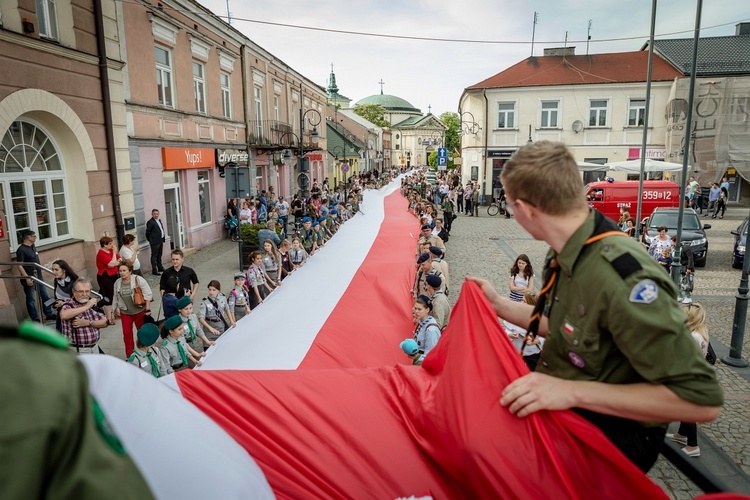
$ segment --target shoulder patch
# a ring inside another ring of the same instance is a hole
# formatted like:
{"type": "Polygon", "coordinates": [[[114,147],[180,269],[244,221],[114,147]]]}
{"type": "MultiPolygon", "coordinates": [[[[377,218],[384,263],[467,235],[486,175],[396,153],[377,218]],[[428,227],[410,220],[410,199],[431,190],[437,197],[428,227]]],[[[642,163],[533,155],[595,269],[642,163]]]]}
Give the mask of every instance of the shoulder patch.
{"type": "Polygon", "coordinates": [[[624,279],[636,272],[641,270],[642,266],[632,254],[628,253],[625,253],[610,261],[611,264],[620,276],[624,279]]]}
{"type": "Polygon", "coordinates": [[[645,279],[636,284],[631,291],[629,298],[630,302],[648,304],[654,302],[658,297],[658,287],[655,282],[649,279],[645,279]]]}
{"type": "Polygon", "coordinates": [[[164,340],[163,340],[161,344],[162,346],[166,346],[168,345],[168,341],[166,339],[164,340]]]}

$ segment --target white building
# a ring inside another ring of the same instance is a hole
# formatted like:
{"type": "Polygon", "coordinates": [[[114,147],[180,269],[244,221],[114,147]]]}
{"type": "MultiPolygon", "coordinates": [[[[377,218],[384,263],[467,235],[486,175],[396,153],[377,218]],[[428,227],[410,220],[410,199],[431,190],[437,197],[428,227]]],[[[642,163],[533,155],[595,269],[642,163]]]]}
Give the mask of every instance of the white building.
{"type": "MultiPolygon", "coordinates": [[[[566,143],[578,161],[601,163],[639,158],[645,118],[646,81],[648,53],[644,51],[576,56],[574,46],[562,49],[546,49],[544,57],[530,57],[499,73],[465,89],[460,99],[459,109],[462,120],[462,182],[480,181],[485,195],[492,193],[493,181],[497,184],[504,164],[517,148],[530,141],[548,140],[566,143]]],[[[648,134],[646,155],[652,158],[663,159],[665,155],[666,109],[673,80],[683,75],[659,56],[654,55],[652,77],[650,112],[647,120],[648,134]]],[[[594,178],[604,175],[604,171],[585,172],[585,177],[594,178]]]]}

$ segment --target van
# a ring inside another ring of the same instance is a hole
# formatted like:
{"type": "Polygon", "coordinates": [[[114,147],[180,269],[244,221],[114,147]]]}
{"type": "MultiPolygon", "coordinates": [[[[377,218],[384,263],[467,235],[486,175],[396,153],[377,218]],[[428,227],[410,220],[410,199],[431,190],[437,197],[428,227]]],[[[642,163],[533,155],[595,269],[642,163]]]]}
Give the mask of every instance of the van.
{"type": "MultiPolygon", "coordinates": [[[[620,208],[624,207],[634,219],[637,214],[637,208],[639,181],[600,181],[589,183],[585,188],[585,195],[590,207],[596,209],[606,216],[617,222],[620,217],[620,208]]],[[[641,207],[641,219],[649,217],[657,207],[679,207],[680,201],[680,187],[675,183],[670,181],[656,180],[645,180],[643,184],[643,189],[641,207]]]]}

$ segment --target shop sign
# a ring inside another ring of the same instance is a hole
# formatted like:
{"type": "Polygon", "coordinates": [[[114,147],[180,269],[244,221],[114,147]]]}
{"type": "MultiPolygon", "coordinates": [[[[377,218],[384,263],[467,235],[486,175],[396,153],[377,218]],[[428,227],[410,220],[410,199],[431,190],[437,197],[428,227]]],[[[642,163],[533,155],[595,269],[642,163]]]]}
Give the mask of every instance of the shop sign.
{"type": "Polygon", "coordinates": [[[216,165],[219,167],[223,167],[227,165],[227,163],[233,163],[241,167],[249,166],[249,152],[235,149],[216,149],[216,165]]]}
{"type": "Polygon", "coordinates": [[[314,161],[322,161],[323,159],[323,154],[321,153],[308,153],[305,155],[309,160],[314,161]]]}
{"type": "Polygon", "coordinates": [[[164,170],[175,170],[205,168],[211,168],[215,167],[215,150],[208,148],[162,148],[163,164],[164,170]]]}
{"type": "Polygon", "coordinates": [[[515,151],[516,150],[488,150],[487,155],[490,158],[510,158],[515,151]]]}
{"type": "MultiPolygon", "coordinates": [[[[654,149],[646,149],[646,153],[645,155],[647,159],[664,160],[666,156],[666,150],[663,148],[656,148],[654,149]]],[[[640,159],[641,148],[629,148],[628,160],[640,159]]]]}

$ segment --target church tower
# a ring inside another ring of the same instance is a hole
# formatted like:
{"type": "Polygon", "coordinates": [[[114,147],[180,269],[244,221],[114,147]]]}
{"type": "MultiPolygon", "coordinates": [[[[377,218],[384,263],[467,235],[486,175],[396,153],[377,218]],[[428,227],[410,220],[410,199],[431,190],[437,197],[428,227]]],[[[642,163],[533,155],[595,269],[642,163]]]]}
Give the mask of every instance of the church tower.
{"type": "Polygon", "coordinates": [[[338,109],[348,109],[352,100],[338,93],[339,89],[336,83],[336,79],[334,71],[334,66],[332,62],[331,67],[331,71],[327,88],[328,100],[329,104],[336,107],[338,109]]]}

